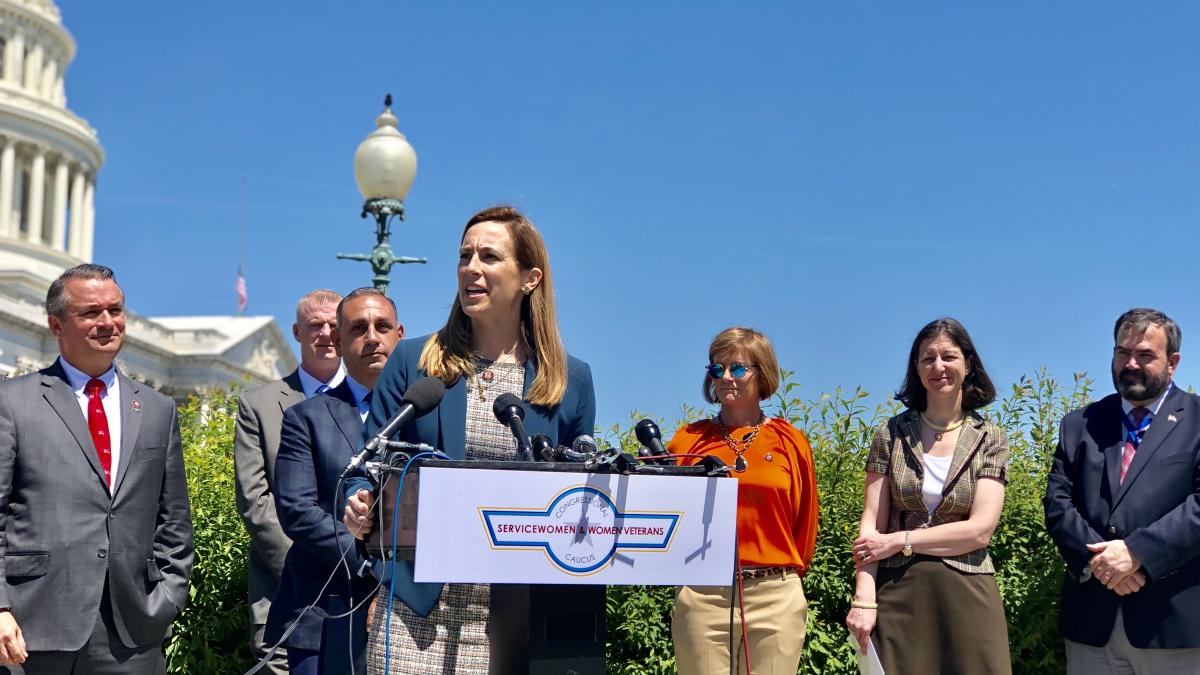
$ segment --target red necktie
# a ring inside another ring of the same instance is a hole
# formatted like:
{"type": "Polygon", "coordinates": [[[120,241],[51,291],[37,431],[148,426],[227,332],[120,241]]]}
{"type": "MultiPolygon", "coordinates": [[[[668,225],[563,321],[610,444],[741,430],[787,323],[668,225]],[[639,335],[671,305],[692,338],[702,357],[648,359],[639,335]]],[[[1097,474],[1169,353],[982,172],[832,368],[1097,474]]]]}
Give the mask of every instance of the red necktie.
{"type": "Polygon", "coordinates": [[[92,439],[97,451],[101,466],[104,472],[106,482],[111,488],[111,449],[109,427],[102,401],[101,396],[105,389],[104,383],[98,379],[92,378],[85,386],[84,390],[88,398],[88,424],[92,439]]]}
{"type": "Polygon", "coordinates": [[[1146,431],[1141,426],[1142,421],[1150,411],[1144,407],[1135,407],[1130,411],[1129,416],[1132,421],[1132,425],[1135,431],[1133,434],[1127,433],[1121,460],[1119,480],[1122,484],[1127,472],[1133,460],[1142,435],[1146,431]],[[1132,439],[1137,439],[1135,443],[1132,439]]]}

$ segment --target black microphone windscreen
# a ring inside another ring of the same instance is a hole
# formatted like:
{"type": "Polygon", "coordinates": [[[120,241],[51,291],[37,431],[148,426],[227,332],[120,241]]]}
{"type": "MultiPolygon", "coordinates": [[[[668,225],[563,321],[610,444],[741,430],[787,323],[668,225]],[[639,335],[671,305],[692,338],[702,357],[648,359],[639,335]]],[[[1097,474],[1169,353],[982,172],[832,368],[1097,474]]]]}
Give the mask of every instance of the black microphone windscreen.
{"type": "Polygon", "coordinates": [[[657,425],[652,420],[644,419],[635,424],[635,434],[639,442],[643,445],[650,446],[652,438],[661,441],[661,434],[657,425]]]}
{"type": "Polygon", "coordinates": [[[547,436],[543,434],[536,434],[530,438],[530,445],[535,457],[540,457],[549,461],[553,461],[553,453],[554,445],[551,439],[547,436]]]}
{"type": "Polygon", "coordinates": [[[438,406],[445,394],[445,383],[439,378],[427,376],[412,384],[404,393],[402,401],[413,405],[418,416],[422,416],[428,413],[438,406]]]}
{"type": "Polygon", "coordinates": [[[516,416],[523,419],[524,415],[524,409],[521,398],[511,393],[503,393],[495,399],[493,406],[493,412],[496,418],[503,423],[507,423],[514,414],[514,407],[516,416]]]}

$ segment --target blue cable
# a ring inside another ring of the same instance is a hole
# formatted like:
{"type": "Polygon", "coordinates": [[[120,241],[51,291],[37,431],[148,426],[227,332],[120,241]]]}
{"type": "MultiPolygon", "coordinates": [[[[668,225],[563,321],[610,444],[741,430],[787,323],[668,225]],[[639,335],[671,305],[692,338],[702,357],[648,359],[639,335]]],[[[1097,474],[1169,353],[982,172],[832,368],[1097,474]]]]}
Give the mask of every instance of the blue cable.
{"type": "Polygon", "coordinates": [[[393,510],[393,528],[390,560],[392,567],[389,588],[386,619],[385,620],[385,642],[384,649],[385,659],[384,675],[390,674],[390,621],[391,621],[394,596],[394,586],[396,573],[395,568],[397,564],[396,557],[399,519],[396,515],[398,511],[405,477],[410,467],[415,460],[425,456],[439,457],[445,459],[450,459],[446,455],[437,451],[432,452],[423,452],[409,458],[400,475],[393,510]]]}

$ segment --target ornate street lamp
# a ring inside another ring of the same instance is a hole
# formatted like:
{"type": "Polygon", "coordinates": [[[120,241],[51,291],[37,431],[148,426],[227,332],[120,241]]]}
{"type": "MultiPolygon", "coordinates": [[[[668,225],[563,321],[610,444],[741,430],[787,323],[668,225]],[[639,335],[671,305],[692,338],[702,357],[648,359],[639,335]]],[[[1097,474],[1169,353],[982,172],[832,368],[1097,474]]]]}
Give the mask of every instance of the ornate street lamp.
{"type": "Polygon", "coordinates": [[[394,264],[427,263],[426,258],[395,256],[389,244],[390,233],[389,222],[391,218],[404,219],[404,203],[415,176],[417,160],[414,150],[397,127],[397,119],[390,109],[392,98],[389,93],[384,100],[385,109],[376,120],[377,127],[359,146],[355,154],[354,165],[356,182],[365,201],[361,217],[375,216],[377,244],[370,254],[337,254],[337,259],[368,261],[374,273],[373,286],[387,293],[390,269],[394,264]]]}

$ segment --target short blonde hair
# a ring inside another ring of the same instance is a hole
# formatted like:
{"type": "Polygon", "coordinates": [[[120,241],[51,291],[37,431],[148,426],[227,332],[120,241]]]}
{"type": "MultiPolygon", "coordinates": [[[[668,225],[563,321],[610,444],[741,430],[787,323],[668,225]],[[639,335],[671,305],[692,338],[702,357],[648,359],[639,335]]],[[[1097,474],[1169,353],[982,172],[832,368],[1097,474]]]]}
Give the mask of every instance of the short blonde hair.
{"type": "MultiPolygon", "coordinates": [[[[738,353],[744,354],[751,363],[746,364],[754,367],[754,372],[758,375],[759,400],[765,400],[772,396],[779,387],[781,376],[777,359],[771,342],[765,335],[751,328],[734,326],[723,330],[715,336],[710,344],[708,352],[709,363],[719,362],[738,353]]],[[[702,389],[705,400],[714,404],[719,402],[715,389],[715,381],[710,378],[706,372],[702,389]]]]}
{"type": "Polygon", "coordinates": [[[300,323],[302,319],[301,315],[305,308],[310,305],[332,305],[336,307],[342,300],[341,294],[329,289],[318,289],[310,292],[303,296],[298,302],[296,308],[296,322],[300,323]]]}

